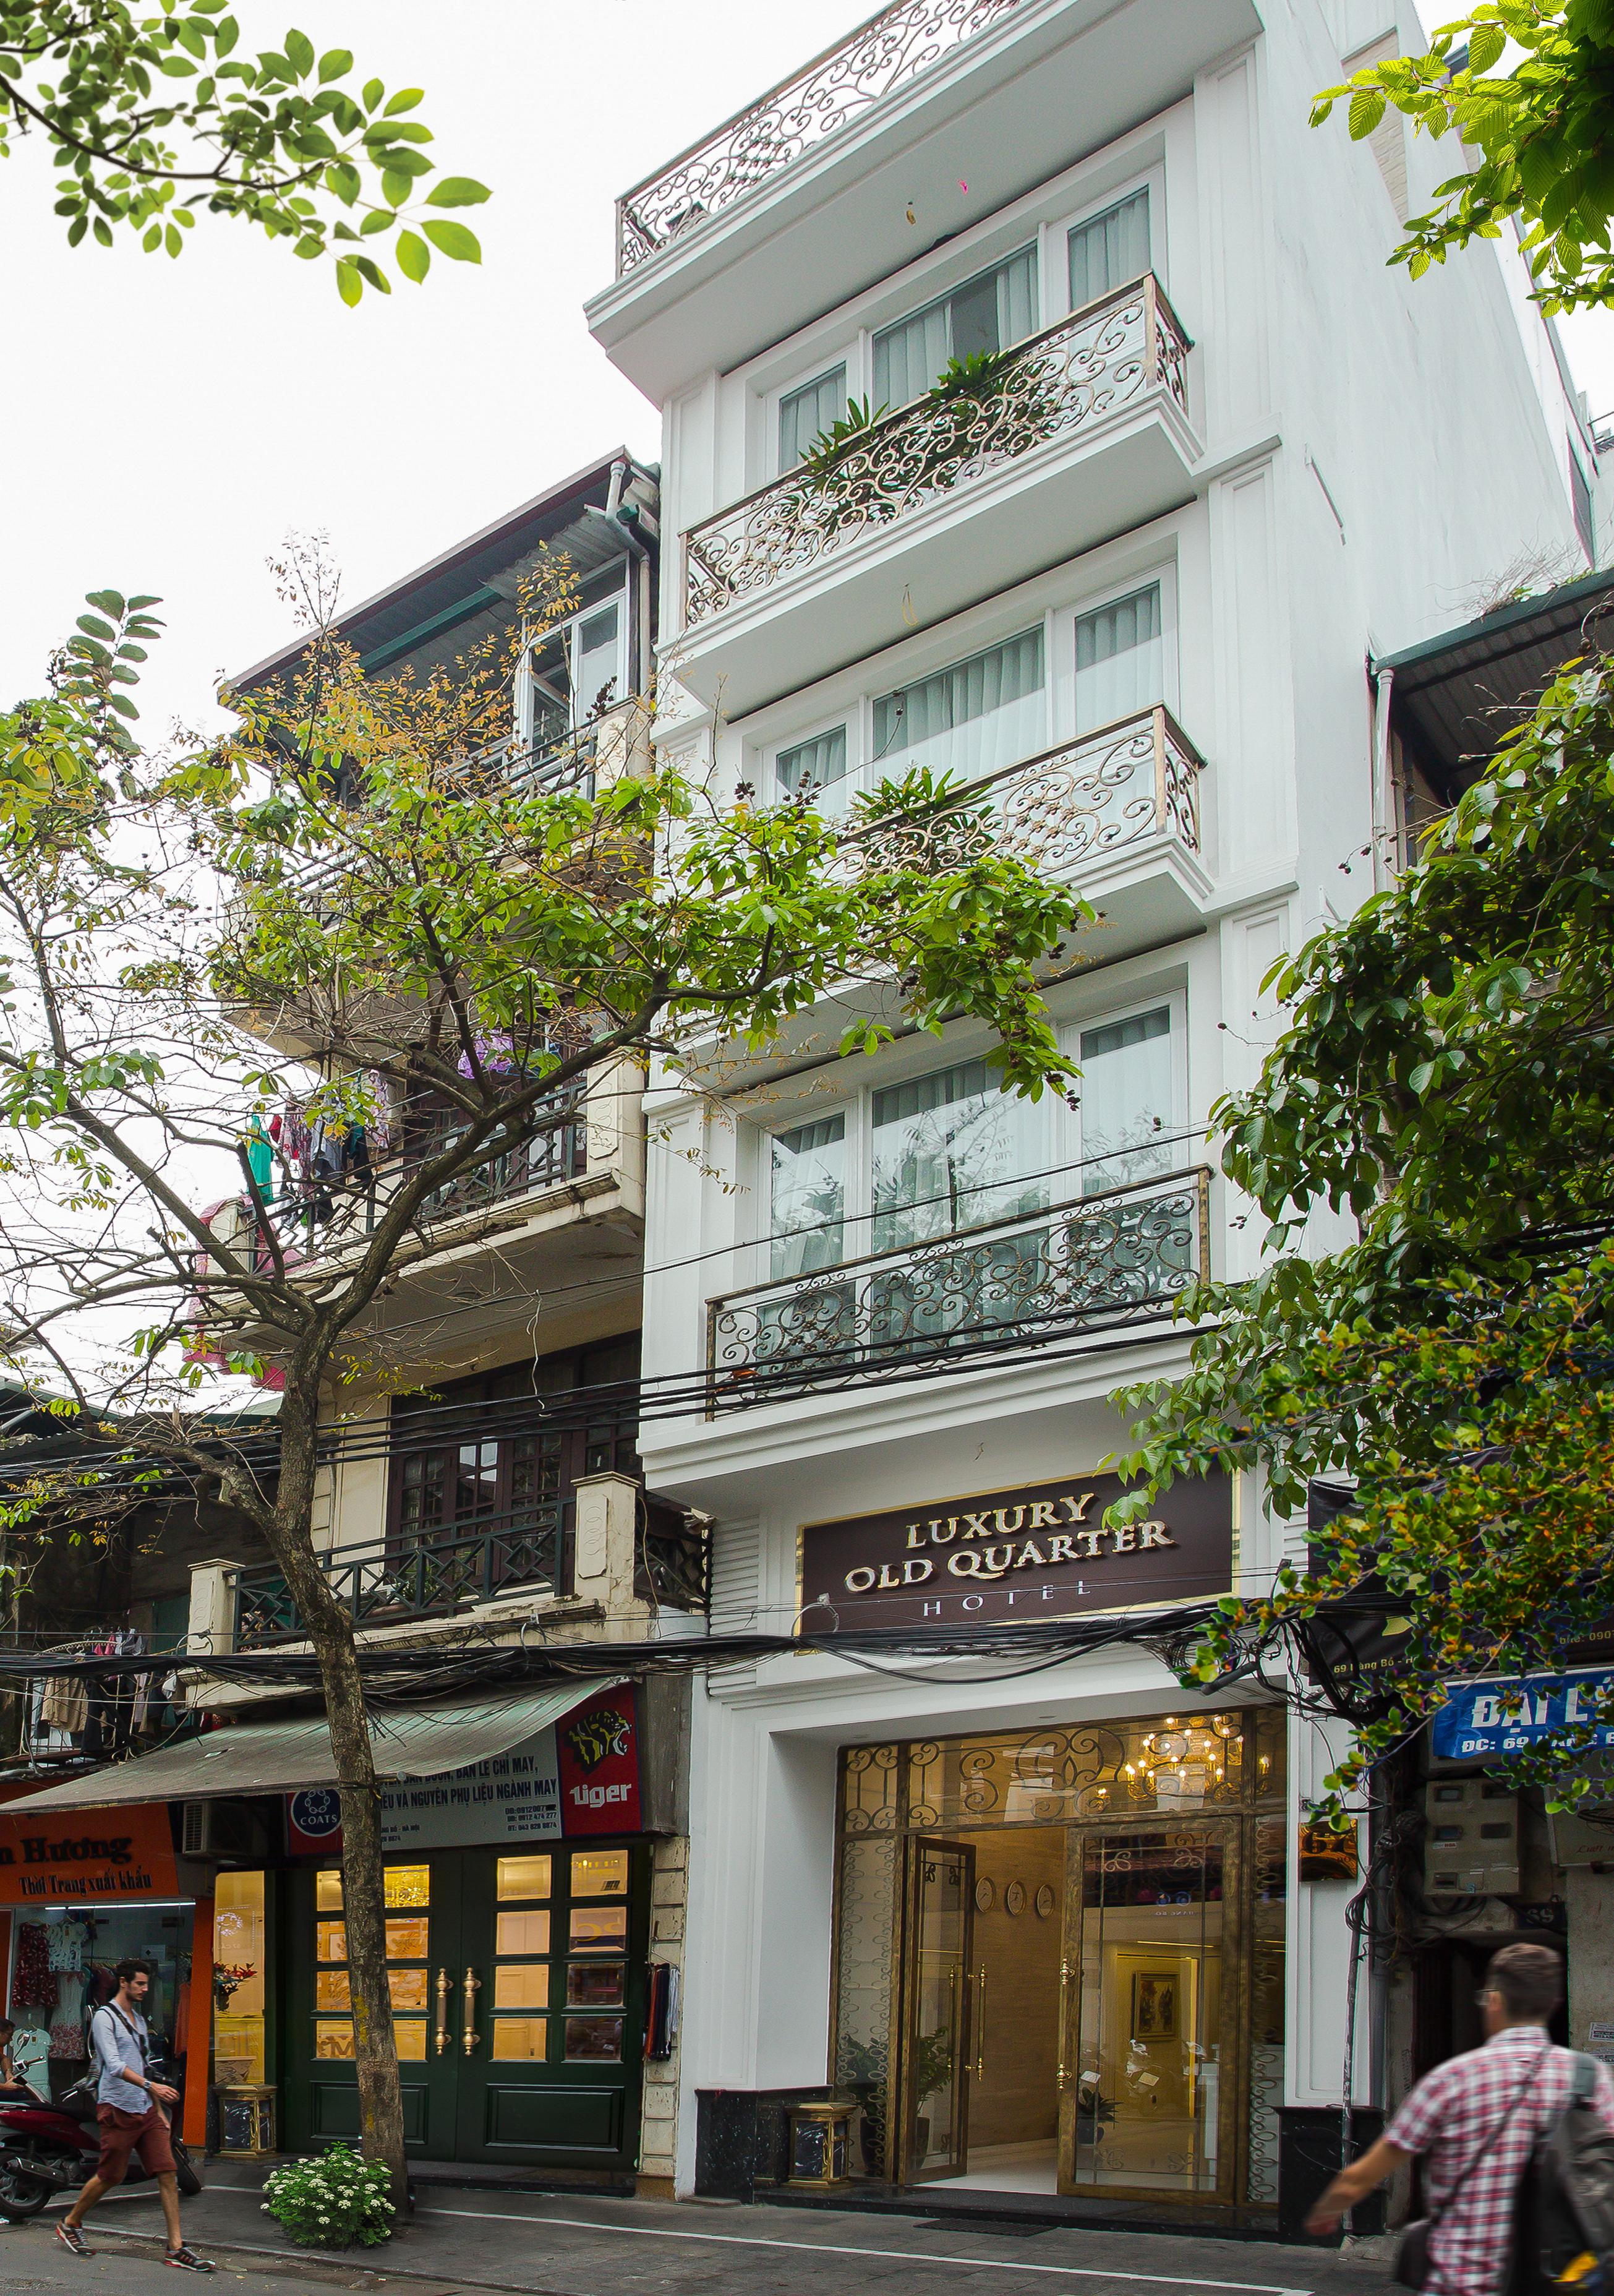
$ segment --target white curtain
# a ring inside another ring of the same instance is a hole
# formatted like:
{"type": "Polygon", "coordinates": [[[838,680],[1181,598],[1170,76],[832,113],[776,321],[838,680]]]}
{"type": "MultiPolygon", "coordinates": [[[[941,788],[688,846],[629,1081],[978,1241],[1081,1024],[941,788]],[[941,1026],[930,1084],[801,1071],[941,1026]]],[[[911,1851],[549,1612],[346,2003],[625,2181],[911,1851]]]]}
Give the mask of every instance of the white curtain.
{"type": "Polygon", "coordinates": [[[1175,1139],[1171,1013],[1168,1006],[1081,1031],[1079,1053],[1083,1194],[1091,1194],[1176,1170],[1184,1160],[1182,1144],[1175,1139]]]}
{"type": "Polygon", "coordinates": [[[790,1278],[836,1265],[844,1258],[845,1116],[840,1113],[771,1136],[771,1153],[772,1278],[790,1278]]]}
{"type": "Polygon", "coordinates": [[[779,471],[783,473],[799,463],[811,442],[844,414],[846,408],[846,369],[842,364],[810,382],[782,397],[779,405],[779,471]]]}
{"type": "Polygon", "coordinates": [[[928,390],[952,359],[1007,348],[1036,331],[1038,322],[1035,248],[1028,247],[875,337],[873,396],[876,406],[902,406],[928,390]]]}
{"type": "Polygon", "coordinates": [[[908,1246],[979,1223],[1036,1210],[1047,1201],[1042,1108],[1001,1089],[996,1072],[978,1059],[874,1094],[873,1111],[873,1248],[876,1250],[908,1246]]]}
{"type": "Polygon", "coordinates": [[[619,607],[614,603],[582,620],[578,631],[575,706],[579,722],[586,724],[597,709],[622,700],[619,607]]]}
{"type": "Polygon", "coordinates": [[[842,795],[847,759],[845,726],[840,726],[777,752],[774,764],[776,783],[782,795],[792,795],[809,783],[818,791],[842,795]]]}
{"type": "Polygon", "coordinates": [[[1164,700],[1165,653],[1159,585],[1152,584],[1093,612],[1077,617],[1075,627],[1077,733],[1085,734],[1164,700]]]}
{"type": "Polygon", "coordinates": [[[1046,742],[1043,632],[1036,627],[924,680],[877,699],[874,705],[874,763],[877,776],[896,775],[916,767],[971,780],[987,775],[1035,754],[1046,742]]]}
{"type": "Polygon", "coordinates": [[[1071,230],[1069,239],[1070,304],[1073,312],[1150,271],[1151,259],[1148,190],[1143,188],[1071,230]]]}

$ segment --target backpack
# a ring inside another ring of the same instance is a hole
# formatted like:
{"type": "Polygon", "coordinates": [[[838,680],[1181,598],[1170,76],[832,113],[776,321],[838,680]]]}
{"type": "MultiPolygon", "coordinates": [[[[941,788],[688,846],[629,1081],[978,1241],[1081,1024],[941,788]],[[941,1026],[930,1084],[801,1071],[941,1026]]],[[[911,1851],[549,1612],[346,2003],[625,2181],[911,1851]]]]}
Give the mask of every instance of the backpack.
{"type": "Polygon", "coordinates": [[[1614,2264],[1614,2131],[1604,2123],[1594,2103],[1598,2062],[1577,2054],[1569,2098],[1561,2113],[1535,2145],[1523,2181],[1529,2193],[1530,2242],[1526,2261],[1535,2265],[1538,2288],[1556,2284],[1574,2262],[1589,2253],[1605,2271],[1614,2264]]]}

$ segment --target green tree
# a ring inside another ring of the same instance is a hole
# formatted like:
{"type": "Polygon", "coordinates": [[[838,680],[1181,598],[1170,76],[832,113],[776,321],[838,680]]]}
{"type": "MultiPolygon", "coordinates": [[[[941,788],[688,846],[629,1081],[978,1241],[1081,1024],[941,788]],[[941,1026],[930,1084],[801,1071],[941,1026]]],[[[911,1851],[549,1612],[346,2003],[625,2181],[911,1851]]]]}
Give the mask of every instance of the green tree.
{"type": "MultiPolygon", "coordinates": [[[[156,763],[138,755],[127,729],[130,632],[152,627],[150,604],[101,592],[48,696],[0,723],[0,757],[29,759],[29,800],[0,823],[0,1110],[12,1168],[0,1250],[11,1371],[35,1390],[69,1394],[122,1475],[160,1468],[253,1523],[283,1573],[320,1667],[344,1810],[345,1906],[365,2149],[403,2169],[401,2107],[387,1985],[376,1783],[352,1620],[316,1562],[311,1526],[319,1441],[354,1382],[388,1375],[371,1308],[399,1275],[467,1237],[446,1200],[556,1120],[571,1094],[628,1065],[766,1054],[796,1016],[834,994],[849,1053],[966,1014],[990,1024],[1005,1086],[1031,1098],[1069,1078],[1037,982],[1086,911],[1077,898],[993,852],[979,814],[918,775],[864,800],[849,824],[826,819],[809,798],[765,809],[650,767],[627,711],[614,720],[622,770],[563,788],[509,774],[498,751],[509,724],[509,662],[491,648],[430,676],[368,680],[343,646],[319,632],[289,690],[241,699],[238,731],[204,753],[156,763]],[[333,1129],[375,1120],[378,1094],[430,1095],[448,1120],[373,1175],[332,1184],[324,1204],[274,1204],[253,1168],[251,1131],[292,1086],[333,1129]],[[266,1488],[248,1444],[185,1427],[200,1357],[282,1375],[277,1482],[266,1488]],[[86,1326],[103,1335],[113,1318],[127,1343],[86,1369],[86,1326]],[[197,1210],[201,1193],[233,1199],[228,1219],[197,1210]]],[[[565,602],[564,570],[554,570],[521,602],[527,642],[565,602]]]]}
{"type": "MultiPolygon", "coordinates": [[[[1129,1391],[1138,1439],[1126,1466],[1156,1487],[1220,1463],[1259,1472],[1278,1515],[1303,1509],[1310,1478],[1354,1478],[1355,1499],[1312,1552],[1310,1573],[1285,1565],[1265,1599],[1222,1603],[1186,1677],[1208,1683],[1280,1646],[1315,1677],[1319,1657],[1348,1678],[1361,1734],[1337,1783],[1343,1789],[1429,1721],[1453,1678],[1553,1668],[1608,1611],[1614,1570],[1614,668],[1598,660],[1568,668],[1397,882],[1269,976],[1288,1007],[1287,1024],[1253,1091],[1217,1104],[1225,1171],[1270,1220],[1264,1268],[1249,1282],[1203,1284],[1182,1300],[1182,1314],[1204,1319],[1184,1380],[1129,1391]],[[1324,1205],[1356,1222],[1356,1242],[1311,1259],[1297,1250],[1307,1217],[1324,1205]]],[[[1517,1768],[1573,1804],[1594,1773],[1589,1724],[1563,1730],[1517,1768]]]]}
{"type": "Polygon", "coordinates": [[[1369,137],[1392,105],[1436,139],[1454,131],[1479,163],[1438,186],[1438,207],[1407,222],[1407,236],[1390,258],[1407,265],[1413,277],[1479,236],[1494,238],[1516,221],[1544,308],[1553,311],[1614,303],[1614,266],[1609,229],[1614,209],[1614,0],[1487,0],[1438,30],[1424,54],[1388,58],[1317,95],[1312,118],[1319,125],[1344,98],[1352,138],[1369,137]],[[1499,71],[1512,44],[1520,52],[1509,69],[1499,71]]]}
{"type": "Polygon", "coordinates": [[[145,250],[178,257],[200,210],[256,223],[307,260],[333,256],[336,283],[345,302],[357,303],[365,287],[391,291],[381,258],[389,243],[399,272],[417,283],[426,276],[433,249],[451,260],[479,261],[478,240],[459,218],[438,212],[482,202],[488,192],[469,177],[443,176],[429,186],[430,131],[414,117],[422,90],[388,91],[380,78],[356,84],[353,54],[339,47],[319,53],[306,33],[291,29],[279,49],[244,54],[228,0],[182,0],[159,15],[139,16],[120,0],[0,0],[0,158],[28,135],[43,135],[58,169],[56,207],[73,246],[90,234],[109,248],[120,229],[135,234],[145,250]]]}

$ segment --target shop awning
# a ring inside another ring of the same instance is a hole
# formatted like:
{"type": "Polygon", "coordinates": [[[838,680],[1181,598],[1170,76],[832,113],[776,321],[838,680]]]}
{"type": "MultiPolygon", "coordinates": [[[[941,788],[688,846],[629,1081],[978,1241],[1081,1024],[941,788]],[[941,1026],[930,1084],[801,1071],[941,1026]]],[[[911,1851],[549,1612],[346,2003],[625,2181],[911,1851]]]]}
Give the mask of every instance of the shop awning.
{"type": "MultiPolygon", "coordinates": [[[[336,1784],[336,1767],[324,1718],[321,1716],[225,1726],[197,1740],[161,1750],[9,1802],[5,1814],[15,1816],[162,1801],[270,1794],[336,1784]]],[[[423,1710],[371,1713],[370,1729],[378,1774],[387,1782],[438,1776],[510,1751],[622,1677],[570,1679],[559,1686],[513,1697],[488,1698],[423,1710]]]]}

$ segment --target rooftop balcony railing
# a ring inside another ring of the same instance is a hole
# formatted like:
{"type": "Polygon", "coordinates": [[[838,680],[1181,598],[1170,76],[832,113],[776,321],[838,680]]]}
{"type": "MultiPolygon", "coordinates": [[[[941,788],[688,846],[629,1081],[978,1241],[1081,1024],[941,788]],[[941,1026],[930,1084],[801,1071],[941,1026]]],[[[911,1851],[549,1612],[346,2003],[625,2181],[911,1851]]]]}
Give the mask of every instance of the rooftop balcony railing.
{"type": "Polygon", "coordinates": [[[832,135],[874,102],[1009,12],[1019,0],[897,0],[622,197],[618,202],[617,275],[619,278],[690,227],[727,207],[782,168],[832,135]]]}
{"type": "Polygon", "coordinates": [[[1048,1341],[1163,1312],[1208,1262],[1209,1173],[1197,1168],[855,1259],[794,1278],[758,1284],[710,1300],[708,1309],[708,1414],[856,1378],[860,1382],[949,1351],[989,1349],[995,1342],[1048,1341]]]}
{"type": "MultiPolygon", "coordinates": [[[[356,1627],[377,1627],[442,1614],[513,1591],[558,1592],[565,1562],[565,1501],[478,1524],[460,1532],[436,1530],[412,1533],[387,1543],[333,1550],[323,1558],[324,1577],[356,1627]]],[[[272,1565],[241,1570],[235,1579],[235,1647],[249,1648],[306,1635],[306,1628],[284,1577],[272,1565]]]]}
{"type": "Polygon", "coordinates": [[[849,875],[888,867],[954,869],[987,852],[1012,855],[1043,875],[1063,878],[1113,852],[1157,835],[1172,839],[1191,853],[1200,847],[1198,783],[1205,762],[1167,709],[1159,704],[1048,750],[953,792],[929,815],[850,835],[840,857],[849,875]]]}
{"type": "Polygon", "coordinates": [[[1152,389],[1162,388],[1186,417],[1189,338],[1152,275],[1087,306],[1001,355],[985,373],[954,388],[938,388],[875,422],[832,459],[801,465],[688,530],[684,537],[684,626],[692,630],[740,600],[879,528],[1053,440],[1094,430],[1152,389]]]}

